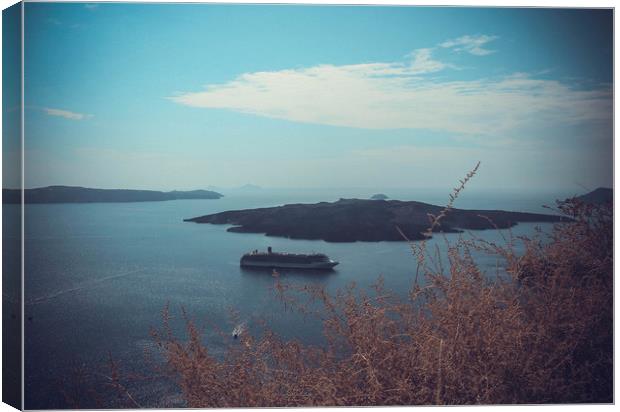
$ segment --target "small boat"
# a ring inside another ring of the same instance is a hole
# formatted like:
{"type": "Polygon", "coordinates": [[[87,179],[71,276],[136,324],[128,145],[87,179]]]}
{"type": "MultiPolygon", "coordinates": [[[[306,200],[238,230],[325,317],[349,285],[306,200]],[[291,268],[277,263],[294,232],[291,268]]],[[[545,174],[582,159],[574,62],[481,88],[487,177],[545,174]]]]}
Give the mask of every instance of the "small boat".
{"type": "Polygon", "coordinates": [[[238,339],[241,334],[245,331],[245,323],[241,323],[234,328],[232,332],[232,336],[234,339],[238,339]]]}
{"type": "Polygon", "coordinates": [[[331,269],[340,263],[331,259],[326,255],[321,253],[303,254],[277,252],[273,252],[270,246],[266,252],[260,252],[257,250],[243,255],[239,263],[243,267],[282,268],[309,269],[331,269]]]}

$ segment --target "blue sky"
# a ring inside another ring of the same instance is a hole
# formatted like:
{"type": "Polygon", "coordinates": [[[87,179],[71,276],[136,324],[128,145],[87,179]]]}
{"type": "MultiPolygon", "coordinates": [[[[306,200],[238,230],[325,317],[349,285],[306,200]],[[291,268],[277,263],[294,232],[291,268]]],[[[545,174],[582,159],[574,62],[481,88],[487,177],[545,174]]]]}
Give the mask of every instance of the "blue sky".
{"type": "Polygon", "coordinates": [[[508,9],[391,7],[146,4],[27,3],[25,22],[26,186],[31,187],[59,184],[112,188],[183,189],[254,184],[270,187],[451,187],[479,160],[483,162],[475,183],[478,188],[528,190],[584,189],[612,185],[612,12],[607,10],[508,9]]]}

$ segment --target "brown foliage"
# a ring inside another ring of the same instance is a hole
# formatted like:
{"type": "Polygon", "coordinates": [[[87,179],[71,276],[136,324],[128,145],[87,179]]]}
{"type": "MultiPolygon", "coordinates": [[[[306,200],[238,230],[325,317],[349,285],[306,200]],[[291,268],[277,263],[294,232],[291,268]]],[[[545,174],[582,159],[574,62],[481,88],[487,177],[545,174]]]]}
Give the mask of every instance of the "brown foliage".
{"type": "MultiPolygon", "coordinates": [[[[165,353],[170,374],[177,380],[189,407],[204,407],[475,404],[613,402],[612,374],[613,242],[611,205],[587,205],[571,200],[560,204],[558,209],[575,221],[556,225],[550,239],[545,240],[543,233],[534,239],[509,237],[505,245],[497,245],[477,239],[460,241],[449,246],[448,261],[443,263],[439,257],[426,251],[426,241],[411,244],[424,285],[414,284],[407,299],[400,299],[384,290],[381,280],[369,291],[361,291],[353,287],[332,296],[320,287],[305,286],[301,289],[275,280],[276,293],[287,304],[302,310],[309,310],[297,298],[300,291],[320,303],[326,344],[320,347],[284,340],[267,330],[260,338],[245,333],[229,345],[224,359],[219,359],[210,353],[194,323],[186,315],[187,339],[181,340],[173,335],[168,323],[169,311],[165,310],[163,328],[152,334],[165,353]],[[481,272],[470,252],[475,249],[494,254],[504,262],[502,271],[493,277],[481,272]],[[526,252],[518,254],[513,248],[514,242],[524,242],[526,252]]],[[[431,225],[440,224],[440,216],[431,219],[431,225]]]]}

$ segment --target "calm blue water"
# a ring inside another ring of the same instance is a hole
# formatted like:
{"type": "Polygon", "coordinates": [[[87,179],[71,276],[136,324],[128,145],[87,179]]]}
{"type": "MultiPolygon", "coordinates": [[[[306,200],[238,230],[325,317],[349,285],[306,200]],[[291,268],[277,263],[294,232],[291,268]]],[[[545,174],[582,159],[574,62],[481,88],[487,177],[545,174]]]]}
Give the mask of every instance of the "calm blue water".
{"type": "MultiPolygon", "coordinates": [[[[228,332],[232,330],[230,315],[232,310],[251,326],[257,317],[264,318],[272,328],[285,336],[313,343],[320,343],[318,324],[284,310],[271,291],[274,280],[269,273],[245,271],[239,267],[239,256],[250,250],[272,247],[276,250],[295,252],[320,251],[341,262],[336,271],[328,273],[285,272],[281,278],[292,283],[319,283],[334,291],[354,282],[363,287],[369,285],[382,275],[389,290],[407,292],[414,276],[415,262],[405,242],[348,243],[331,243],[267,237],[259,234],[227,233],[226,226],[186,223],[182,219],[226,210],[270,206],[294,202],[334,201],[341,197],[366,197],[375,192],[353,191],[341,192],[259,192],[252,194],[227,196],[218,200],[186,200],[144,203],[27,205],[25,245],[26,261],[25,298],[26,322],[25,337],[26,407],[30,409],[57,408],[65,406],[60,389],[71,387],[73,377],[71,370],[82,365],[96,371],[110,353],[126,370],[146,372],[143,350],[154,347],[149,332],[150,328],[161,326],[161,310],[169,302],[174,315],[173,324],[176,331],[182,331],[181,306],[200,324],[214,324],[228,332]]],[[[541,204],[552,204],[555,195],[514,196],[477,194],[463,197],[456,205],[461,208],[484,208],[541,212],[541,204]]],[[[136,384],[132,389],[143,406],[175,406],[174,389],[159,382],[136,384]]],[[[390,194],[403,200],[414,199],[439,204],[445,203],[445,193],[411,193],[390,194]]],[[[216,355],[222,346],[222,338],[211,328],[205,328],[205,339],[216,355]]],[[[513,229],[514,234],[532,234],[535,224],[522,224],[513,229]]],[[[501,237],[495,230],[478,233],[488,239],[500,241],[501,237]]],[[[491,270],[496,264],[495,258],[482,257],[480,262],[491,270]]],[[[448,235],[448,239],[456,239],[457,235],[448,235]]]]}

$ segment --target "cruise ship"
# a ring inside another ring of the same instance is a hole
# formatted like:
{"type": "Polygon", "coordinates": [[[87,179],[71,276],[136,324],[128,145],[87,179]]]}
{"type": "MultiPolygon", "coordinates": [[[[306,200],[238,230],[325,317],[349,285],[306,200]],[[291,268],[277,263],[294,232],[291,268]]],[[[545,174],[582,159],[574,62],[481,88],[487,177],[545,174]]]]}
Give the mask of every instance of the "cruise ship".
{"type": "Polygon", "coordinates": [[[252,252],[244,254],[240,261],[240,266],[245,267],[280,268],[311,269],[331,269],[340,263],[331,259],[324,254],[319,253],[307,254],[301,254],[274,252],[270,246],[266,252],[260,252],[256,250],[252,252]]]}

